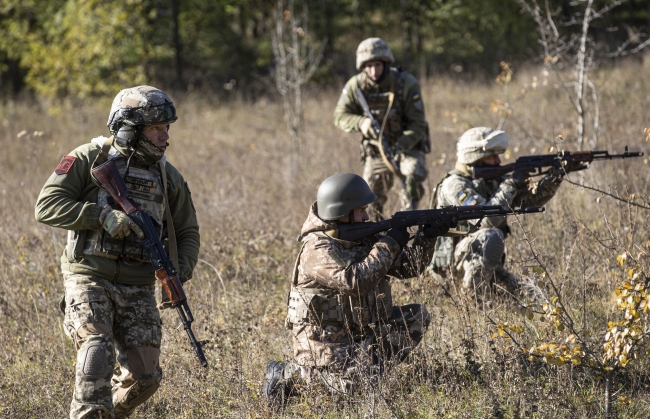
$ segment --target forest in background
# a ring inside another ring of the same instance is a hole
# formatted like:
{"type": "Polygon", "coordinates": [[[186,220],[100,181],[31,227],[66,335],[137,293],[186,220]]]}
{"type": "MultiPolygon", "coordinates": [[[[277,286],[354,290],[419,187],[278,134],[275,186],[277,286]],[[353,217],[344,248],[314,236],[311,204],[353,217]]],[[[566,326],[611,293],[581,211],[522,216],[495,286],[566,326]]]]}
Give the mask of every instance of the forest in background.
{"type": "MultiPolygon", "coordinates": [[[[209,92],[221,100],[237,97],[255,97],[268,92],[274,64],[272,38],[278,6],[277,0],[0,0],[0,95],[6,99],[26,93],[50,99],[69,98],[82,99],[115,94],[123,86],[147,83],[178,92],[195,91],[209,92]]],[[[339,86],[356,71],[354,65],[356,46],[365,38],[378,35],[388,41],[398,62],[420,78],[445,73],[470,78],[497,75],[500,61],[520,63],[541,59],[537,28],[532,17],[522,12],[521,3],[515,0],[294,0],[295,14],[299,16],[301,33],[311,44],[323,49],[323,57],[310,82],[323,86],[339,86]]],[[[592,7],[596,11],[616,4],[613,9],[593,21],[589,29],[598,55],[607,56],[627,41],[632,48],[645,39],[650,26],[650,0],[595,0],[592,7]]],[[[579,15],[584,12],[586,1],[549,1],[539,1],[542,8],[547,3],[561,36],[568,40],[575,35],[579,15]]]]}

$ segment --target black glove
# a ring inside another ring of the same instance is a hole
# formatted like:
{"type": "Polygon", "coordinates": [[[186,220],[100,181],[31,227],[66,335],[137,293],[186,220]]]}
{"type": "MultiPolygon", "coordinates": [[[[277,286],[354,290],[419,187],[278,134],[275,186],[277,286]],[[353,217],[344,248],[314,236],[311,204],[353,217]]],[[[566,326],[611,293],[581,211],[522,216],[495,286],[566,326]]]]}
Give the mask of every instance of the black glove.
{"type": "Polygon", "coordinates": [[[390,237],[396,241],[399,245],[402,250],[407,244],[410,237],[410,235],[406,227],[398,227],[390,230],[386,235],[390,237]]]}
{"type": "Polygon", "coordinates": [[[514,186],[518,189],[522,189],[528,186],[528,182],[527,182],[530,177],[533,170],[531,169],[521,169],[519,170],[515,170],[512,175],[512,179],[514,186]]]}
{"type": "Polygon", "coordinates": [[[451,228],[455,228],[458,223],[453,221],[452,217],[449,217],[441,215],[436,215],[431,218],[431,223],[424,226],[422,231],[425,237],[429,239],[444,235],[451,228]]]}

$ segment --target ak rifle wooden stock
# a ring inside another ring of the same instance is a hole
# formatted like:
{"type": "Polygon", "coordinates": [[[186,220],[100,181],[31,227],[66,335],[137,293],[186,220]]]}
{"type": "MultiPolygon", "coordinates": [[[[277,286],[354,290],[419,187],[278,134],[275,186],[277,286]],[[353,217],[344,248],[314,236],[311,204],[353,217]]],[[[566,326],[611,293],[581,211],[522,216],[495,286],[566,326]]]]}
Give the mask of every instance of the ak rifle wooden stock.
{"type": "Polygon", "coordinates": [[[389,219],[378,222],[370,222],[346,224],[338,224],[339,239],[350,241],[357,241],[361,239],[393,228],[433,225],[439,217],[445,217],[454,224],[460,221],[471,220],[476,219],[481,220],[485,217],[515,215],[534,213],[540,213],[545,211],[545,207],[529,207],[514,210],[497,206],[471,205],[473,206],[453,206],[437,209],[417,210],[397,212],[389,219]]]}
{"type": "Polygon", "coordinates": [[[207,367],[208,363],[202,348],[202,342],[198,342],[191,328],[191,324],[194,320],[192,313],[187,302],[187,298],[173,263],[165,251],[155,227],[154,220],[143,210],[136,205],[129,197],[125,183],[113,161],[110,160],[92,169],[92,175],[103,188],[109,193],[122,209],[142,230],[145,237],[140,243],[147,251],[152,264],[154,266],[156,278],[161,281],[162,286],[169,298],[172,307],[176,308],[184,328],[197,357],[203,367],[207,367]]]}
{"type": "Polygon", "coordinates": [[[573,171],[583,170],[589,167],[588,164],[595,160],[604,160],[621,159],[644,156],[644,152],[629,152],[627,145],[623,154],[610,154],[607,150],[589,151],[563,151],[557,154],[535,155],[519,157],[515,162],[507,165],[499,166],[492,166],[476,167],[472,169],[473,178],[491,179],[518,170],[528,170],[533,171],[532,176],[545,174],[549,171],[543,169],[553,167],[558,169],[563,168],[567,173],[573,171]]]}

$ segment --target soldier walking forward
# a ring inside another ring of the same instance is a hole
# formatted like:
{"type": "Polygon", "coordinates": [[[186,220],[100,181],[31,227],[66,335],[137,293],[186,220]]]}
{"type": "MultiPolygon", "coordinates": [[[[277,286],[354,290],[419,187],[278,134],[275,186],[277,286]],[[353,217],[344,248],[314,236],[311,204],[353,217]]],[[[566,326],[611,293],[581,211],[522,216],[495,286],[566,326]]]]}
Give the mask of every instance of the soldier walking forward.
{"type": "Polygon", "coordinates": [[[163,92],[147,85],[121,90],[113,102],[108,121],[111,138],[98,137],[74,150],[62,160],[45,184],[38,198],[35,214],[37,220],[51,226],[68,229],[68,242],[61,259],[61,268],[64,276],[65,296],[61,303],[65,332],[74,342],[77,352],[74,393],[70,410],[70,418],[124,418],[154,394],[163,379],[159,362],[161,339],[161,321],[154,293],[154,270],[144,249],[136,246],[143,233],[91,176],[91,168],[110,159],[114,160],[127,186],[129,196],[147,212],[160,225],[160,233],[179,269],[181,281],[190,279],[198,257],[199,245],[199,228],[189,189],[181,174],[163,157],[169,141],[169,125],[178,119],[171,99],[163,92]]]}
{"type": "Polygon", "coordinates": [[[385,218],[383,213],[387,198],[387,194],[393,184],[396,175],[402,177],[404,182],[402,209],[416,209],[425,191],[422,184],[428,175],[425,156],[431,149],[420,86],[415,77],[397,68],[389,67],[395,61],[389,46],[381,38],[369,38],[360,43],[356,53],[356,66],[361,72],[353,77],[345,84],[334,112],[334,124],[345,132],[362,132],[362,154],[361,159],[364,164],[363,176],[378,199],[368,208],[372,220],[385,218]],[[355,93],[357,89],[361,90],[368,103],[372,114],[384,128],[383,132],[391,146],[397,150],[396,162],[399,167],[399,174],[395,174],[386,165],[380,154],[377,135],[372,128],[370,119],[364,115],[355,93]]]}
{"type": "MultiPolygon", "coordinates": [[[[516,171],[511,175],[503,176],[488,180],[472,178],[472,168],[484,166],[497,166],[501,164],[499,155],[505,152],[508,145],[508,137],[504,131],[496,131],[486,127],[477,127],[469,130],[462,134],[457,143],[457,160],[455,168],[444,177],[435,189],[432,201],[436,209],[447,206],[482,205],[498,205],[515,208],[519,206],[523,200],[526,206],[542,206],[555,195],[563,178],[563,172],[553,171],[537,181],[533,181],[528,170],[516,171]]],[[[503,267],[506,255],[505,238],[511,233],[505,216],[501,217],[490,217],[483,220],[478,230],[463,237],[439,237],[429,269],[434,272],[443,275],[449,272],[461,283],[463,288],[479,298],[497,288],[501,287],[511,293],[522,293],[534,299],[545,299],[539,289],[530,284],[526,285],[503,267]]],[[[461,222],[457,228],[462,231],[469,231],[469,223],[461,222]]]]}
{"type": "Polygon", "coordinates": [[[444,220],[437,226],[427,226],[408,246],[409,234],[406,228],[393,228],[385,235],[367,237],[356,243],[338,239],[338,225],[363,222],[369,219],[367,209],[377,198],[360,176],[350,173],[341,173],[325,179],[318,189],[317,200],[312,206],[302,227],[300,240],[303,244],[294,269],[285,326],[290,329],[293,337],[294,363],[270,361],[266,364],[264,393],[273,403],[293,393],[298,382],[310,384],[316,381],[332,392],[348,393],[354,390],[362,378],[375,377],[390,363],[400,363],[418,345],[430,322],[430,317],[425,307],[420,304],[393,306],[389,276],[401,279],[415,277],[424,270],[433,253],[435,238],[449,229],[444,220]]]}

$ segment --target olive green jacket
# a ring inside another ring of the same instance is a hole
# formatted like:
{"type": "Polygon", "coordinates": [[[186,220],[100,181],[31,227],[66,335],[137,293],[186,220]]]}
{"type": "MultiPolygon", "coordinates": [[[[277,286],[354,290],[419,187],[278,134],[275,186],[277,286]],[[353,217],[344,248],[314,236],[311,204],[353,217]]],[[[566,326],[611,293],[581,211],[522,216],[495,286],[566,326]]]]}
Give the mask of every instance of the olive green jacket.
{"type": "MultiPolygon", "coordinates": [[[[94,230],[101,227],[98,220],[101,208],[97,203],[99,188],[91,179],[90,172],[92,163],[102,148],[96,143],[88,143],[77,148],[68,155],[76,158],[65,174],[52,174],[43,187],[38,197],[35,209],[36,220],[50,226],[71,230],[94,230]]],[[[197,262],[200,244],[199,227],[189,188],[180,173],[168,161],[165,165],[167,180],[168,201],[176,235],[179,261],[179,276],[183,279],[189,279],[197,262]]],[[[112,259],[99,256],[85,255],[81,261],[76,262],[64,252],[60,260],[63,273],[85,274],[97,276],[121,284],[149,284],[155,282],[154,267],[148,262],[127,262],[122,258],[112,259]]]]}
{"type": "MultiPolygon", "coordinates": [[[[401,151],[407,151],[415,147],[426,136],[427,126],[420,86],[415,77],[406,72],[402,98],[394,98],[403,104],[404,131],[396,142],[401,151]]],[[[356,89],[360,87],[359,77],[363,73],[359,73],[351,78],[345,85],[334,111],[334,123],[337,127],[346,132],[359,132],[359,123],[363,117],[363,111],[355,96],[356,89]]],[[[373,92],[382,93],[390,91],[391,83],[390,77],[394,77],[394,72],[392,71],[378,84],[367,77],[367,84],[373,92]]]]}

